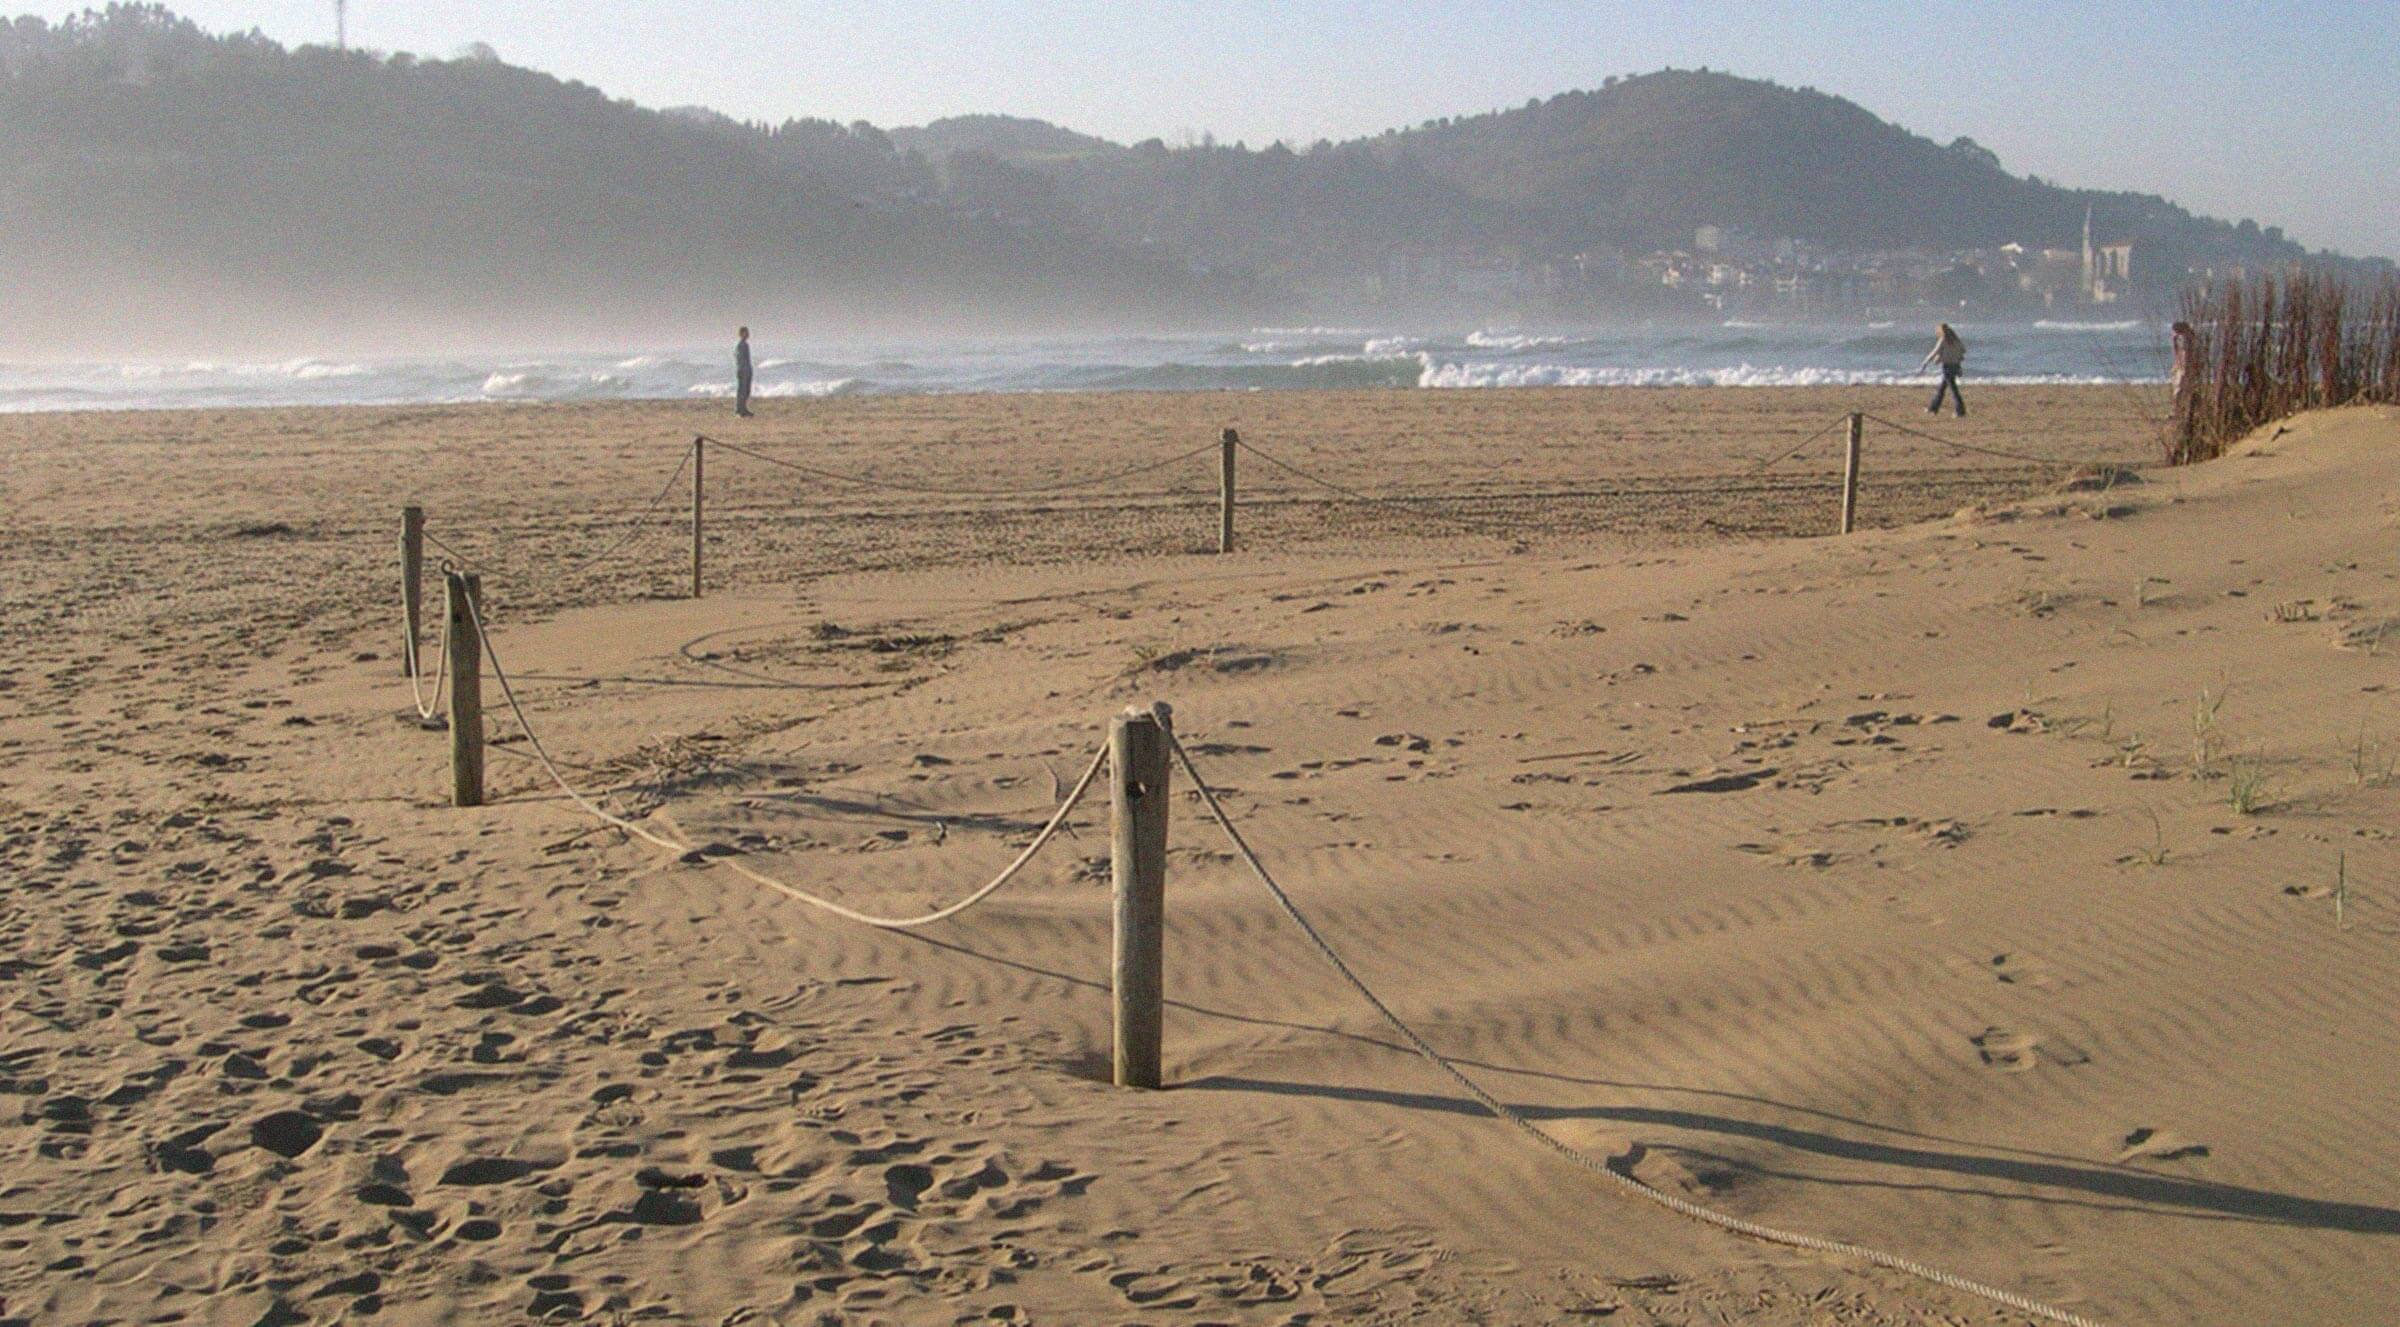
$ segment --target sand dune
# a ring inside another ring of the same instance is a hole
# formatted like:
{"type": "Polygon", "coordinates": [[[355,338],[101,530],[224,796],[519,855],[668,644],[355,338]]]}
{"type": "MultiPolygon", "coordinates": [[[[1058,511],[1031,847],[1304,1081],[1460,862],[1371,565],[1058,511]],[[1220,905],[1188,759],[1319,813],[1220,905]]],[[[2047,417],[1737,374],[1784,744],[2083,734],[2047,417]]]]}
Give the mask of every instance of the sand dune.
{"type": "Polygon", "coordinates": [[[1447,1056],[1557,1139],[1739,1216],[1878,1246],[2111,1323],[2371,1323],[2400,1309],[2393,872],[2400,594],[2390,556],[2400,411],[2314,416],[2222,463],[2098,491],[2054,491],[2060,472],[2139,451],[2143,425],[2119,393],[2039,390],[1993,397],[1968,439],[2041,448],[2058,466],[1996,475],[1924,441],[1877,440],[1869,465],[1912,476],[1870,515],[1937,519],[1838,540],[1746,537],[1821,528],[1831,452],[1811,452],[1812,490],[1705,499],[1846,405],[1836,394],[1706,392],[915,400],[769,412],[756,439],[773,453],[962,487],[1066,477],[1239,427],[1344,484],[1498,493],[1512,531],[1441,530],[1275,485],[1243,552],[1201,557],[1213,472],[1159,479],[1145,502],[1070,499],[1005,516],[955,495],[863,498],[722,465],[721,593],[690,603],[671,517],[598,562],[707,416],[678,407],[46,417],[6,421],[8,659],[0,661],[0,1028],[0,1316],[36,1321],[1315,1322],[1949,1323],[2022,1319],[1895,1273],[1738,1239],[1633,1203],[1498,1126],[1398,1043],[1295,935],[1184,793],[1174,807],[1165,1093],[1109,1088],[1104,807],[979,910],[914,935],[836,923],[710,864],[627,843],[558,796],[494,696],[491,807],[447,807],[443,735],[416,726],[397,667],[390,512],[413,496],[487,571],[495,645],[569,777],[745,863],[863,908],[910,911],[953,898],[1006,864],[1126,703],[1159,698],[1247,836],[1344,956],[1447,1056]]]}

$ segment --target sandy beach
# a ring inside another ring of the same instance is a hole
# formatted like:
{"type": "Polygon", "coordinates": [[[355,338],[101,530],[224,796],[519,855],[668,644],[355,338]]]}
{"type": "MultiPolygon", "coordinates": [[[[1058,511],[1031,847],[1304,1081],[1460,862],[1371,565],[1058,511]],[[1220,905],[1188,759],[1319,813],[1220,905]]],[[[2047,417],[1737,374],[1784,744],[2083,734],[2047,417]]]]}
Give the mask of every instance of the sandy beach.
{"type": "Polygon", "coordinates": [[[1172,791],[1164,1092],[1109,1087],[1108,812],[1098,800],[1012,885],[957,919],[903,935],[831,919],[725,869],[727,858],[865,910],[921,911],[981,885],[1031,838],[1126,705],[1161,700],[1230,816],[1329,941],[1436,1049],[1551,1137],[1661,1190],[1752,1220],[1879,1248],[2107,1323],[2371,1323],[2400,1315],[2396,850],[2400,410],[2312,415],[2216,464],[2093,481],[2156,455],[2155,389],[1971,386],[1972,417],[1928,419],[1917,389],[1645,389],[936,396],[766,402],[754,421],[686,403],[0,415],[0,1322],[299,1322],[1956,1324],[2032,1319],[1896,1272],[1729,1235],[1635,1201],[1493,1121],[1362,1006],[1250,878],[1179,772],[1172,791]],[[400,662],[398,512],[417,502],[445,555],[480,569],[493,648],[558,766],[618,812],[703,847],[677,857],[599,824],[556,790],[488,676],[490,806],[449,806],[446,735],[418,724],[400,662]],[[1847,411],[1869,411],[1860,534],[1832,539],[1847,411]],[[707,434],[708,596],[689,599],[688,445],[707,434]],[[1244,439],[1237,551],[1215,554],[1218,430],[1244,439]]]}

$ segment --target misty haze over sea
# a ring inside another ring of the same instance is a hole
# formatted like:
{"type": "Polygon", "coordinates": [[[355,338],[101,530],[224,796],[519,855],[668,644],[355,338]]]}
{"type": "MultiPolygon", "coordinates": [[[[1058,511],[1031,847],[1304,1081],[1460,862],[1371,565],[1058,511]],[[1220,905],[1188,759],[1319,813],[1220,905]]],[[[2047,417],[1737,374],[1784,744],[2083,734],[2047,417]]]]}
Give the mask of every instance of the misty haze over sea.
{"type": "MultiPolygon", "coordinates": [[[[1903,320],[1835,324],[1762,324],[1733,320],[1714,326],[1572,331],[1481,330],[1415,334],[1365,327],[1264,327],[1224,334],[779,343],[768,328],[759,329],[757,391],[766,398],[945,392],[1471,388],[1533,386],[1784,386],[1909,382],[1931,341],[1931,328],[1903,320]]],[[[0,411],[712,398],[731,395],[730,338],[725,346],[618,351],[262,361],[0,363],[0,411]]],[[[2164,368],[2159,330],[2141,319],[1961,325],[1973,351],[1971,382],[2092,383],[2162,380],[2164,368]]]]}

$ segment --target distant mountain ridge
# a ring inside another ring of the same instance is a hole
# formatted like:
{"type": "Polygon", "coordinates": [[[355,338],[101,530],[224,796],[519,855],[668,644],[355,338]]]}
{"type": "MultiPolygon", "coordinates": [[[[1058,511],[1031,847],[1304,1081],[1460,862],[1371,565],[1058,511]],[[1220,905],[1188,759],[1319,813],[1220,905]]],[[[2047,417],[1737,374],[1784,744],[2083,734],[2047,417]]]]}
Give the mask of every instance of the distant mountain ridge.
{"type": "Polygon", "coordinates": [[[63,23],[0,22],[0,308],[0,347],[26,352],[151,341],[202,346],[234,337],[295,352],[320,343],[440,346],[466,334],[497,343],[583,343],[726,335],[737,320],[860,334],[938,324],[968,330],[1075,327],[1101,319],[1163,326],[1245,317],[1272,304],[1239,279],[1198,276],[1176,258],[1117,246],[1060,216],[1022,225],[948,193],[922,156],[901,152],[874,127],[808,120],[750,127],[707,113],[653,111],[480,54],[449,61],[281,46],[254,35],[212,36],[156,5],[119,5],[63,23]]]}
{"type": "Polygon", "coordinates": [[[372,331],[420,341],[465,329],[497,339],[616,340],[721,332],[743,317],[843,331],[1191,325],[1358,309],[1396,318],[1492,303],[1488,274],[1613,261],[1614,284],[1579,284],[1541,312],[1574,317],[1686,307],[1690,299],[1625,266],[1625,255],[1692,246],[1699,227],[1828,249],[2072,247],[2088,212],[2104,239],[2135,242],[2151,274],[2202,264],[2281,264],[2309,256],[2273,229],[2206,219],[2152,196],[2061,188],[2009,172],[1974,143],[1933,144],[1834,96],[1706,71],[1661,71],[1492,112],[1309,147],[1114,142],[1035,119],[977,114],[892,130],[817,119],[746,125],[702,107],[649,110],[476,51],[452,61],[280,46],[254,34],[213,37],[158,5],[118,5],[62,23],[0,22],[0,294],[13,310],[0,339],[34,349],[119,340],[128,325],[202,341],[228,327],[296,344],[372,331]]]}
{"type": "MultiPolygon", "coordinates": [[[[1288,147],[1101,145],[1070,153],[979,144],[1007,164],[1058,180],[1075,215],[1120,242],[1163,241],[1202,261],[1264,273],[1307,289],[1357,278],[1360,255],[1422,256],[1473,242],[1492,258],[1688,248],[1702,226],[1832,250],[2078,248],[2087,211],[2103,242],[2135,243],[2166,286],[2194,264],[2283,264],[2313,257],[2274,228],[2203,218],[2152,194],[2066,188],[2006,171],[1993,153],[1968,139],[1937,145],[1836,96],[1703,70],[1665,70],[1482,115],[1457,117],[1296,152],[1288,147]]],[[[1013,122],[1015,140],[1039,144],[1052,126],[1013,122]]]]}
{"type": "Polygon", "coordinates": [[[982,152],[1020,164],[1083,156],[1119,154],[1126,149],[1105,139],[1058,126],[1042,120],[998,114],[975,114],[943,118],[919,127],[894,128],[889,134],[896,147],[904,151],[918,151],[937,159],[963,152],[982,152]]]}

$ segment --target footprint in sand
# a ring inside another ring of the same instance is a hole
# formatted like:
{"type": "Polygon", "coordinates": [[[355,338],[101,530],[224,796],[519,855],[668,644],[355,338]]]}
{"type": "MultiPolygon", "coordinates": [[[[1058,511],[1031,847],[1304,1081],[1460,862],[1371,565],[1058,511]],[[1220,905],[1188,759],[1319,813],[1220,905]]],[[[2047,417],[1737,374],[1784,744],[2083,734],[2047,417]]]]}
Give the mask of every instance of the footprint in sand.
{"type": "Polygon", "coordinates": [[[1914,925],[1942,925],[1946,920],[1944,915],[1923,904],[1903,895],[1889,895],[1884,900],[1884,904],[1896,920],[1914,925]]]}
{"type": "Polygon", "coordinates": [[[1164,1272],[1121,1271],[1108,1277],[1109,1283],[1130,1303],[1149,1311],[1195,1308],[1199,1301],[1182,1279],[1164,1272]]]}
{"type": "Polygon", "coordinates": [[[2046,989],[2056,985],[2056,980],[2040,960],[2009,953],[2000,953],[1989,959],[1988,970],[2001,984],[2022,985],[2038,989],[2046,989]]]}
{"type": "Polygon", "coordinates": [[[2018,1073],[2029,1071],[2037,1065],[2038,1038],[1994,1026],[1972,1038],[1983,1064],[2001,1072],[2018,1073]]]}
{"type": "Polygon", "coordinates": [[[2122,1139],[2116,1160],[2120,1165],[2137,1160],[2170,1161],[2204,1158],[2210,1155],[2210,1148],[2169,1130],[2146,1127],[2133,1128],[2122,1139]]]}

